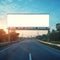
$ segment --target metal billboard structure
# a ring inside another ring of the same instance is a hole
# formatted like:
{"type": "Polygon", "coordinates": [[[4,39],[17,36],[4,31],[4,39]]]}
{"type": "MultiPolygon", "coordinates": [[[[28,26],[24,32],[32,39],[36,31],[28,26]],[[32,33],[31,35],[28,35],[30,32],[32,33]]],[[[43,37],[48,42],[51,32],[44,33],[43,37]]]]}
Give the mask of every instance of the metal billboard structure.
{"type": "Polygon", "coordinates": [[[34,14],[30,13],[24,13],[18,14],[12,13],[14,14],[9,13],[8,15],[7,13],[7,24],[9,32],[8,30],[9,33],[11,29],[12,30],[14,31],[15,30],[47,30],[49,34],[50,31],[49,26],[49,14],[38,14],[32,13],[34,14]]]}

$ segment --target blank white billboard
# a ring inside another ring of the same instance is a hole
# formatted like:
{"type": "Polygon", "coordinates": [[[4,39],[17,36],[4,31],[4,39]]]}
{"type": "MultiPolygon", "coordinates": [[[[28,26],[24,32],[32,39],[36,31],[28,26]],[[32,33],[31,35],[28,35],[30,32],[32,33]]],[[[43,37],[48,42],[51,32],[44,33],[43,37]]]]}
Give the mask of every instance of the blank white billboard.
{"type": "Polygon", "coordinates": [[[49,27],[49,15],[47,14],[9,14],[8,13],[7,18],[8,27],[49,27]]]}

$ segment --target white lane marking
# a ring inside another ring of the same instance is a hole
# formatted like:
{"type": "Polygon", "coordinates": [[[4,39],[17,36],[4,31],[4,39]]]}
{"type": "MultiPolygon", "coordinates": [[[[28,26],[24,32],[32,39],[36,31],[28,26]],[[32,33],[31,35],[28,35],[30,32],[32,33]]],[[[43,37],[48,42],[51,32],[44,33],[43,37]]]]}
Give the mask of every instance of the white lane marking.
{"type": "Polygon", "coordinates": [[[29,55],[29,60],[32,60],[32,57],[30,52],[29,55]]]}
{"type": "Polygon", "coordinates": [[[15,45],[15,49],[17,46],[18,45],[14,44],[12,45],[11,45],[7,47],[0,51],[0,53],[2,53],[10,48],[13,48],[15,45]]]}
{"type": "Polygon", "coordinates": [[[0,51],[0,55],[3,55],[1,54],[5,55],[4,51],[8,50],[10,47],[8,47],[0,51]]]}
{"type": "Polygon", "coordinates": [[[11,47],[8,47],[0,51],[0,53],[1,53],[10,48],[11,47]]]}
{"type": "Polygon", "coordinates": [[[1,50],[0,53],[4,52],[6,50],[15,46],[16,47],[22,42],[18,42],[20,43],[13,44],[1,50]]]}

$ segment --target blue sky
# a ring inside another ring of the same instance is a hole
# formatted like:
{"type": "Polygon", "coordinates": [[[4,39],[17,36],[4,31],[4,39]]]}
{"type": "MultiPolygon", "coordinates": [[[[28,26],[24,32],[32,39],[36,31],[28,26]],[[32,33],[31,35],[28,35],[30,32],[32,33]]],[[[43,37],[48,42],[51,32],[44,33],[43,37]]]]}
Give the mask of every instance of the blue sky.
{"type": "Polygon", "coordinates": [[[56,23],[59,23],[60,21],[60,0],[0,0],[0,21],[2,19],[3,20],[7,20],[5,18],[7,13],[44,13],[42,14],[48,13],[50,16],[50,26],[51,28],[55,28],[56,23]]]}

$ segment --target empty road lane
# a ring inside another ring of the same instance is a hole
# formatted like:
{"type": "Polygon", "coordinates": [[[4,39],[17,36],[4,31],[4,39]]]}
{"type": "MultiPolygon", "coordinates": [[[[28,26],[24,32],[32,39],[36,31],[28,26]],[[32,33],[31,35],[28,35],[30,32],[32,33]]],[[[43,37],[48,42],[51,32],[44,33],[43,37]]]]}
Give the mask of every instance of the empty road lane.
{"type": "Polygon", "coordinates": [[[24,38],[24,41],[10,45],[9,47],[5,48],[4,49],[0,51],[0,60],[60,60],[60,51],[52,48],[43,44],[39,43],[37,40],[37,39],[30,38],[26,38],[25,40],[24,38]]]}

